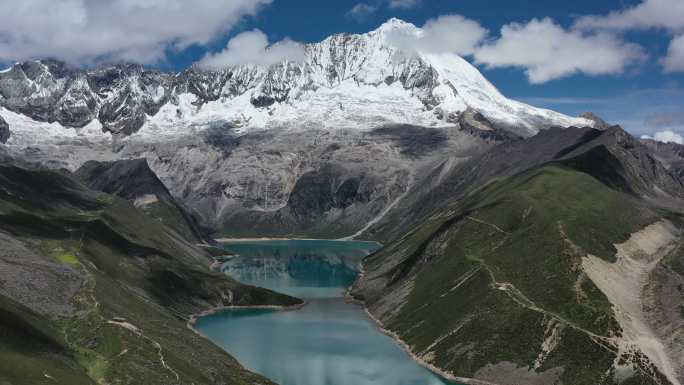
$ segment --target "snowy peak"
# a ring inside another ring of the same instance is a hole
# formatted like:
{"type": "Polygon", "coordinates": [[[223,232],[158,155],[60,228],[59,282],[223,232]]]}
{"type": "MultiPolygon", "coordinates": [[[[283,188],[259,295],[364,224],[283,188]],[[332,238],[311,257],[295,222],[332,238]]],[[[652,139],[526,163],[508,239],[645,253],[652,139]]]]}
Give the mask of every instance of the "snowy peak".
{"type": "Polygon", "coordinates": [[[590,119],[573,118],[548,110],[540,109],[507,99],[469,62],[454,54],[424,53],[402,48],[394,38],[398,32],[420,36],[422,29],[394,17],[366,34],[335,34],[318,43],[307,44],[305,58],[301,63],[283,62],[268,67],[244,65],[217,71],[206,71],[193,67],[177,74],[148,70],[139,65],[125,64],[86,70],[73,69],[62,63],[50,60],[21,63],[0,74],[0,106],[39,122],[56,122],[65,127],[83,127],[96,120],[106,132],[127,135],[137,133],[174,135],[183,134],[182,127],[200,128],[227,124],[241,129],[283,127],[288,128],[307,127],[368,129],[390,123],[404,123],[427,126],[451,125],[468,108],[476,110],[491,121],[521,135],[530,135],[550,126],[594,125],[590,119]]]}
{"type": "Polygon", "coordinates": [[[393,45],[393,37],[399,33],[407,35],[420,36],[422,33],[422,29],[413,24],[397,18],[391,18],[376,29],[364,35],[380,37],[384,44],[393,45]]]}

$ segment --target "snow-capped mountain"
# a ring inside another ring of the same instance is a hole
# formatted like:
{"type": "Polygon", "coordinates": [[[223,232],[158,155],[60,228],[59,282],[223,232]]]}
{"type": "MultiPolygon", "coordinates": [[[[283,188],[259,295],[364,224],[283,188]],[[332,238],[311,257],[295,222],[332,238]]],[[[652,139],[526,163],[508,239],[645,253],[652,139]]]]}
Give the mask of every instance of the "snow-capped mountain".
{"type": "Polygon", "coordinates": [[[471,107],[492,121],[523,135],[533,134],[548,126],[592,125],[591,121],[581,118],[573,118],[551,111],[537,108],[505,98],[472,64],[455,54],[427,54],[403,50],[394,45],[391,37],[398,32],[419,36],[423,30],[398,19],[391,19],[377,29],[365,34],[336,34],[318,43],[307,44],[304,62],[283,62],[268,67],[245,65],[212,72],[193,67],[176,74],[146,69],[138,65],[118,65],[86,70],[73,69],[63,63],[47,60],[19,63],[0,73],[0,106],[9,111],[0,111],[14,128],[20,131],[36,123],[31,129],[42,128],[47,135],[91,134],[102,135],[100,131],[118,134],[177,135],[191,127],[200,129],[217,125],[239,127],[244,131],[252,128],[297,127],[350,128],[368,129],[390,123],[405,123],[424,126],[442,126],[452,124],[460,113],[471,107]],[[57,123],[59,128],[38,122],[57,123]]]}
{"type": "Polygon", "coordinates": [[[453,54],[429,54],[406,50],[395,44],[397,34],[421,36],[421,29],[394,18],[367,34],[339,34],[306,46],[303,62],[282,62],[268,67],[244,65],[211,72],[195,66],[177,74],[146,69],[139,65],[123,64],[91,69],[75,69],[52,59],[19,63],[0,73],[0,115],[8,123],[9,131],[0,127],[1,151],[54,168],[77,169],[88,160],[106,161],[144,158],[175,198],[194,210],[206,225],[221,233],[252,235],[244,232],[283,235],[299,232],[330,237],[363,232],[362,225],[374,223],[387,214],[423,175],[434,175],[430,183],[436,183],[466,160],[504,142],[515,141],[550,126],[595,126],[591,116],[574,118],[507,99],[466,60],[453,54]]]}

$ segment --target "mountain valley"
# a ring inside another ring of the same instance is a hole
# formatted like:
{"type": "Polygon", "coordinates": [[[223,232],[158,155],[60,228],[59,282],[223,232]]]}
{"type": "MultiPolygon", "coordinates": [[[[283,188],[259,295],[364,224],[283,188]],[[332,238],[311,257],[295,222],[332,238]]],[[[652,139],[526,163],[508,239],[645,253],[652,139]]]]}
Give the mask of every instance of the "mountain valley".
{"type": "Polygon", "coordinates": [[[212,71],[195,66],[174,74],[127,63],[82,69],[52,59],[18,63],[0,73],[0,356],[0,384],[272,384],[191,328],[196,316],[212,309],[231,307],[291,308],[304,305],[301,299],[239,282],[216,270],[233,256],[214,241],[221,238],[301,238],[378,241],[384,246],[366,257],[349,294],[420,363],[449,380],[472,385],[681,385],[684,381],[684,145],[637,138],[593,114],[572,117],[505,98],[472,64],[454,54],[427,54],[403,50],[392,42],[396,32],[420,35],[420,28],[394,18],[367,34],[340,34],[306,45],[304,62],[285,61],[267,67],[245,65],[212,71]]]}

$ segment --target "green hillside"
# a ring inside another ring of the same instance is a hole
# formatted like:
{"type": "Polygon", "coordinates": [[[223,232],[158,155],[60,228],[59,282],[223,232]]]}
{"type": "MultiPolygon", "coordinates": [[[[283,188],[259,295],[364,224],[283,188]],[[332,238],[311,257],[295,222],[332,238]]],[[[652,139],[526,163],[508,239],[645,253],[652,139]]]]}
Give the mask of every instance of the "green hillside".
{"type": "MultiPolygon", "coordinates": [[[[511,384],[517,378],[523,383],[532,383],[533,378],[551,383],[598,385],[612,383],[610,370],[617,354],[607,338],[620,333],[611,305],[603,294],[581,270],[581,257],[589,253],[612,262],[616,250],[612,244],[626,241],[630,234],[659,219],[663,214],[647,207],[635,197],[613,189],[590,175],[570,168],[561,163],[553,163],[507,178],[497,179],[463,199],[458,205],[442,211],[400,240],[367,259],[364,266],[367,273],[355,287],[355,294],[363,298],[388,329],[396,332],[417,354],[430,363],[462,377],[485,376],[488,368],[494,368],[511,384]],[[548,353],[540,354],[544,342],[553,346],[548,353]]],[[[653,369],[647,364],[638,363],[640,368],[632,379],[633,383],[652,384],[653,369]]]]}
{"type": "Polygon", "coordinates": [[[242,285],[208,269],[211,255],[180,238],[176,233],[120,198],[92,191],[67,176],[54,172],[30,169],[5,164],[0,166],[0,232],[4,246],[0,254],[0,269],[6,272],[0,295],[0,384],[47,384],[210,384],[221,383],[240,384],[269,383],[265,379],[247,371],[225,352],[189,329],[186,324],[190,315],[215,306],[228,305],[296,305],[300,300],[262,289],[242,285]]]}

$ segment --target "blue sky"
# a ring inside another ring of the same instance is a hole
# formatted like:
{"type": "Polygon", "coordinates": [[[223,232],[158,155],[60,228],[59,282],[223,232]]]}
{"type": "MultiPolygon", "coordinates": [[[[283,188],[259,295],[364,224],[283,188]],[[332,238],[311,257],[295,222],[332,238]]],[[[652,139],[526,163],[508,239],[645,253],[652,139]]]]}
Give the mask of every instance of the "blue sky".
{"type": "MultiPolygon", "coordinates": [[[[501,68],[491,68],[469,54],[463,55],[473,63],[507,96],[536,105],[575,115],[585,111],[594,111],[610,122],[619,123],[636,135],[664,130],[684,133],[684,8],[684,0],[577,0],[573,1],[505,0],[207,0],[200,2],[177,0],[27,0],[6,6],[0,17],[0,64],[41,56],[56,56],[75,63],[88,65],[102,58],[137,61],[161,68],[180,70],[199,60],[209,53],[221,51],[232,38],[242,32],[259,29],[273,42],[288,38],[298,42],[317,42],[334,33],[345,32],[363,33],[374,29],[393,16],[420,26],[443,15],[458,14],[488,30],[481,44],[495,44],[501,37],[501,28],[515,22],[525,27],[532,19],[543,20],[557,27],[561,34],[570,34],[584,16],[596,15],[597,19],[585,21],[587,26],[578,36],[609,35],[610,47],[637,49],[638,55],[623,61],[619,68],[592,75],[592,59],[604,50],[586,49],[569,54],[582,57],[585,70],[562,76],[545,76],[533,85],[525,70],[525,65],[511,65],[503,53],[493,60],[501,68]],[[682,44],[676,70],[665,73],[664,61],[669,47],[679,36],[682,44]],[[350,12],[356,7],[367,12],[350,12]]],[[[537,48],[529,45],[524,47],[532,56],[537,48]]],[[[542,60],[554,61],[553,55],[542,60]]]]}

